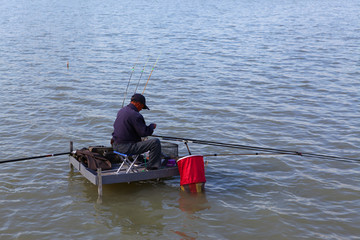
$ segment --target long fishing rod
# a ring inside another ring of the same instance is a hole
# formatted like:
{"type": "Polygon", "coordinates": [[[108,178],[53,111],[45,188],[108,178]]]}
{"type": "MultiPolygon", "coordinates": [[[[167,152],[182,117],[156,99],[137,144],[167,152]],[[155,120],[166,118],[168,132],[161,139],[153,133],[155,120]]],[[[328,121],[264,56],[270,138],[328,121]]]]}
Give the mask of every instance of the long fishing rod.
{"type": "Polygon", "coordinates": [[[137,90],[142,76],[146,66],[150,58],[150,56],[149,56],[141,72],[140,78],[139,79],[135,90],[134,93],[135,94],[137,90]]]}
{"type": "Polygon", "coordinates": [[[65,155],[71,154],[71,152],[66,152],[62,153],[50,154],[45,155],[35,156],[33,157],[21,158],[9,160],[0,161],[0,164],[4,163],[15,162],[28,160],[41,158],[50,157],[56,156],[65,155]]]}
{"type": "Polygon", "coordinates": [[[146,83],[143,91],[142,94],[144,94],[144,93],[149,81],[153,71],[154,71],[156,65],[161,54],[160,53],[151,71],[147,81],[146,83]]]}
{"type": "Polygon", "coordinates": [[[165,136],[156,135],[152,135],[152,136],[161,138],[165,140],[169,140],[186,142],[199,144],[217,146],[233,148],[241,149],[246,150],[253,150],[270,152],[275,153],[288,154],[297,155],[301,155],[303,154],[296,151],[282,150],[278,149],[266,148],[250,146],[235,144],[231,144],[216,142],[210,141],[198,140],[186,138],[181,138],[165,136]]]}
{"type": "Polygon", "coordinates": [[[197,140],[195,139],[181,138],[165,136],[156,135],[152,135],[152,136],[161,138],[165,140],[169,140],[186,142],[207,145],[225,147],[246,150],[250,150],[264,152],[268,152],[278,154],[293,155],[297,155],[306,157],[310,157],[324,159],[328,159],[345,161],[352,162],[360,162],[360,159],[358,159],[343,157],[333,156],[321,154],[317,154],[311,153],[301,152],[290,150],[277,149],[251,146],[236,144],[223,143],[211,141],[197,140]]]}
{"type": "Polygon", "coordinates": [[[263,156],[267,155],[265,156],[281,155],[285,155],[281,153],[241,153],[243,154],[235,153],[234,154],[228,153],[214,153],[212,154],[203,154],[201,155],[205,157],[218,156],[260,156],[258,155],[263,156]]]}
{"type": "Polygon", "coordinates": [[[135,68],[137,64],[139,57],[138,57],[133,67],[132,68],[130,76],[128,82],[127,87],[125,92],[123,101],[122,106],[123,107],[124,105],[127,94],[127,93],[131,79],[133,74],[135,70],[135,68]]]}

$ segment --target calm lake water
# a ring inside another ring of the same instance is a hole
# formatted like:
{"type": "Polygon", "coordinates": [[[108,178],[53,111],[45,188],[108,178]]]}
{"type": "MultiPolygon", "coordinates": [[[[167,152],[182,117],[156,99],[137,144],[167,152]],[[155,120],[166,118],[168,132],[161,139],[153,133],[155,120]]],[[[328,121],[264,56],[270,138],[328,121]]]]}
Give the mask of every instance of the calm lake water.
{"type": "MultiPolygon", "coordinates": [[[[131,79],[126,104],[140,80],[139,89],[143,90],[155,61],[159,59],[144,93],[151,111],[142,111],[147,123],[157,122],[156,134],[161,135],[292,150],[359,159],[360,145],[360,1],[315,0],[291,1],[282,0],[160,1],[81,1],[13,0],[0,3],[0,128],[1,160],[68,151],[70,140],[78,148],[94,145],[109,145],[113,121],[122,104],[132,67],[137,64],[131,79]],[[141,71],[148,58],[148,63],[141,77],[141,71]]],[[[190,196],[179,192],[179,177],[165,181],[104,185],[102,203],[97,201],[97,188],[75,171],[70,172],[67,155],[0,165],[0,239],[277,239],[360,239],[360,163],[293,156],[250,156],[208,157],[206,195],[190,196]]],[[[253,152],[210,146],[190,144],[193,154],[248,153],[253,152]]],[[[187,154],[183,144],[179,143],[180,154],[187,154]]]]}

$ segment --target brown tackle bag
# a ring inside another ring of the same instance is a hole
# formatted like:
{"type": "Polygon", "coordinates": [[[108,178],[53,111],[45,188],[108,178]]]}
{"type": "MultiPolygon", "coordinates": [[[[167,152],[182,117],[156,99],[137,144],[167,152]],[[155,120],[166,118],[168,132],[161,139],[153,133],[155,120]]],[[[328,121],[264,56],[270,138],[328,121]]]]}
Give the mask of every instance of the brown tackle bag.
{"type": "Polygon", "coordinates": [[[111,169],[111,165],[112,166],[110,161],[101,155],[101,154],[89,151],[89,149],[80,149],[82,150],[77,150],[75,154],[77,159],[90,169],[95,170],[96,170],[99,168],[103,169],[101,170],[106,170],[111,169]]]}

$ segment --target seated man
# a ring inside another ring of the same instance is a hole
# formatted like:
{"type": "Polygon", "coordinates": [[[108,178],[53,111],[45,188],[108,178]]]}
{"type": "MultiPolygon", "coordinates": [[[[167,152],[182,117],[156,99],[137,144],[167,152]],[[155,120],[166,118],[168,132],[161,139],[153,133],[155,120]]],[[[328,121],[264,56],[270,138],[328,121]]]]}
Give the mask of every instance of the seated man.
{"type": "Polygon", "coordinates": [[[144,96],[140,94],[133,94],[130,104],[124,107],[118,111],[117,117],[114,123],[114,131],[112,134],[112,140],[111,142],[114,150],[128,155],[140,154],[149,151],[149,161],[147,165],[147,170],[154,170],[160,168],[161,162],[161,147],[160,140],[156,138],[143,141],[140,138],[152,135],[155,128],[156,128],[156,124],[152,123],[148,126],[147,126],[143,117],[139,112],[143,109],[149,109],[146,105],[146,100],[144,96]]]}

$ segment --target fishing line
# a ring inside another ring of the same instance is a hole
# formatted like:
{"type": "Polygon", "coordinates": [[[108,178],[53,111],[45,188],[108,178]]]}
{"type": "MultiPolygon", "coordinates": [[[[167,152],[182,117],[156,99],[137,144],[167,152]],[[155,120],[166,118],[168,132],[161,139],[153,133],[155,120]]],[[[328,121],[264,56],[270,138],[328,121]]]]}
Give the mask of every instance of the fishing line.
{"type": "Polygon", "coordinates": [[[139,79],[135,90],[134,93],[135,94],[137,90],[142,76],[146,66],[150,58],[150,56],[149,56],[141,72],[140,78],[139,79]]]}
{"type": "Polygon", "coordinates": [[[151,71],[145,86],[143,91],[142,94],[144,94],[144,93],[149,81],[153,71],[154,71],[156,65],[161,54],[160,53],[151,71]]]}
{"type": "Polygon", "coordinates": [[[133,67],[132,68],[130,76],[128,82],[127,87],[125,92],[123,101],[122,106],[123,107],[124,105],[127,94],[127,93],[129,86],[133,73],[135,70],[135,68],[138,62],[140,55],[139,55],[133,67]]]}

